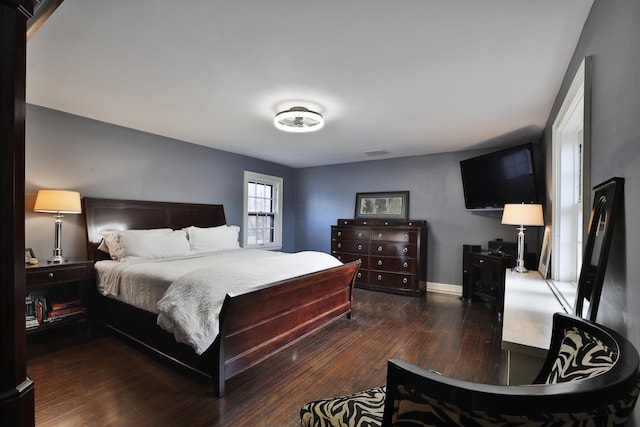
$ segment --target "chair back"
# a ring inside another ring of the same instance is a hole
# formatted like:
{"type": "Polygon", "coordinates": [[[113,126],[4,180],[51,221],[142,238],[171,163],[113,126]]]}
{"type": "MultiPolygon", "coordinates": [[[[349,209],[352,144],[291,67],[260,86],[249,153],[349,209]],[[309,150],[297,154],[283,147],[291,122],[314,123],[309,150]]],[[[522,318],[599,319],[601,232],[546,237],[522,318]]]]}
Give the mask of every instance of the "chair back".
{"type": "Polygon", "coordinates": [[[594,201],[589,221],[588,232],[578,284],[574,311],[575,315],[588,318],[592,321],[596,321],[603,284],[615,223],[623,208],[623,194],[624,178],[616,177],[594,187],[594,201]],[[583,313],[585,305],[589,305],[586,314],[583,313]]]}
{"type": "Polygon", "coordinates": [[[638,353],[632,344],[616,332],[577,316],[558,313],[554,315],[552,341],[548,355],[534,385],[508,386],[481,384],[459,380],[417,367],[405,361],[393,359],[388,362],[387,383],[382,426],[414,425],[421,423],[425,425],[528,425],[539,423],[546,425],[624,425],[632,414],[640,391],[639,362],[638,353]]]}

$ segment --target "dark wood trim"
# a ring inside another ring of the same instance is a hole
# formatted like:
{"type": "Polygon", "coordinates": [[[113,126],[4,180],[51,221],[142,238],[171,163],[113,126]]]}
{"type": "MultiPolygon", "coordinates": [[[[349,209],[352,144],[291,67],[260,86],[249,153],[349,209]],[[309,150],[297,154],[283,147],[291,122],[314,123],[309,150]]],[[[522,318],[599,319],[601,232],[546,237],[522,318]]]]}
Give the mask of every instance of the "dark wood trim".
{"type": "Polygon", "coordinates": [[[28,21],[27,26],[27,40],[29,40],[46,21],[62,2],[64,0],[35,0],[34,10],[33,15],[28,21]]]}
{"type": "Polygon", "coordinates": [[[26,375],[26,357],[25,294],[25,270],[23,256],[24,247],[25,173],[25,126],[26,22],[32,7],[32,2],[4,0],[0,2],[0,82],[2,86],[0,93],[0,224],[0,251],[4,256],[0,257],[0,299],[3,303],[0,312],[0,395],[0,419],[8,425],[23,426],[34,425],[34,384],[26,375]]]}

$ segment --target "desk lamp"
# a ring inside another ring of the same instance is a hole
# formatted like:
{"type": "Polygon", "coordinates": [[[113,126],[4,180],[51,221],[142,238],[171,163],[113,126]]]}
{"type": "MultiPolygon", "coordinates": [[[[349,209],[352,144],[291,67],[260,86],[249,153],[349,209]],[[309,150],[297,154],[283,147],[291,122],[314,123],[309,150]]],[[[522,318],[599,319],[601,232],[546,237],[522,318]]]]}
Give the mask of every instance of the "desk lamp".
{"type": "Polygon", "coordinates": [[[509,225],[518,225],[517,256],[516,264],[512,271],[522,273],[529,271],[525,268],[524,259],[525,225],[530,226],[544,226],[544,220],[542,210],[542,205],[538,204],[523,204],[505,204],[501,223],[509,225]]]}
{"type": "Polygon", "coordinates": [[[34,207],[34,212],[54,213],[55,223],[55,247],[52,257],[48,259],[48,263],[63,263],[68,260],[62,256],[61,241],[61,234],[63,213],[70,214],[81,214],[81,202],[79,192],[60,190],[39,190],[36,199],[34,207]]]}

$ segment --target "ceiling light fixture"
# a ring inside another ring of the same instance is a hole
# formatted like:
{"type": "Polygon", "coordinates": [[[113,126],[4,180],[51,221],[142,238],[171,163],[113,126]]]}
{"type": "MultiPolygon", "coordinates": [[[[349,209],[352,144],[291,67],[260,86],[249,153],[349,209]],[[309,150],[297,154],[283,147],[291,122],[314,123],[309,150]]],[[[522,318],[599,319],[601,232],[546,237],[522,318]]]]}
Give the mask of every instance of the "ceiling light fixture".
{"type": "Polygon", "coordinates": [[[302,133],[315,131],[321,129],[324,125],[324,119],[321,114],[303,107],[293,107],[287,110],[277,113],[274,119],[274,124],[277,129],[288,132],[302,133]]]}

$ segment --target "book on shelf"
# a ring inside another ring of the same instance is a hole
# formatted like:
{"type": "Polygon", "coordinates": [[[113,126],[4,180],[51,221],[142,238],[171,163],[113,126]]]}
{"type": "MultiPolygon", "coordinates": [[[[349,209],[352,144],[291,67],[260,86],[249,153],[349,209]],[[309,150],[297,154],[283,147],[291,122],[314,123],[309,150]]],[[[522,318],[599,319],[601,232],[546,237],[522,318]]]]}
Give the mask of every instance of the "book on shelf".
{"type": "Polygon", "coordinates": [[[36,298],[35,305],[35,317],[40,324],[60,320],[64,318],[84,312],[84,308],[80,299],[76,297],[63,300],[48,301],[45,297],[40,296],[36,298]]]}
{"type": "Polygon", "coordinates": [[[55,310],[50,310],[47,314],[47,320],[57,318],[64,317],[84,311],[82,305],[76,305],[72,306],[55,310]]]}
{"type": "Polygon", "coordinates": [[[52,300],[50,306],[50,310],[54,311],[71,307],[81,306],[81,299],[78,297],[71,297],[63,299],[52,300]]]}
{"type": "Polygon", "coordinates": [[[28,329],[32,329],[37,328],[40,324],[35,316],[31,315],[27,315],[26,318],[26,328],[28,329]]]}

